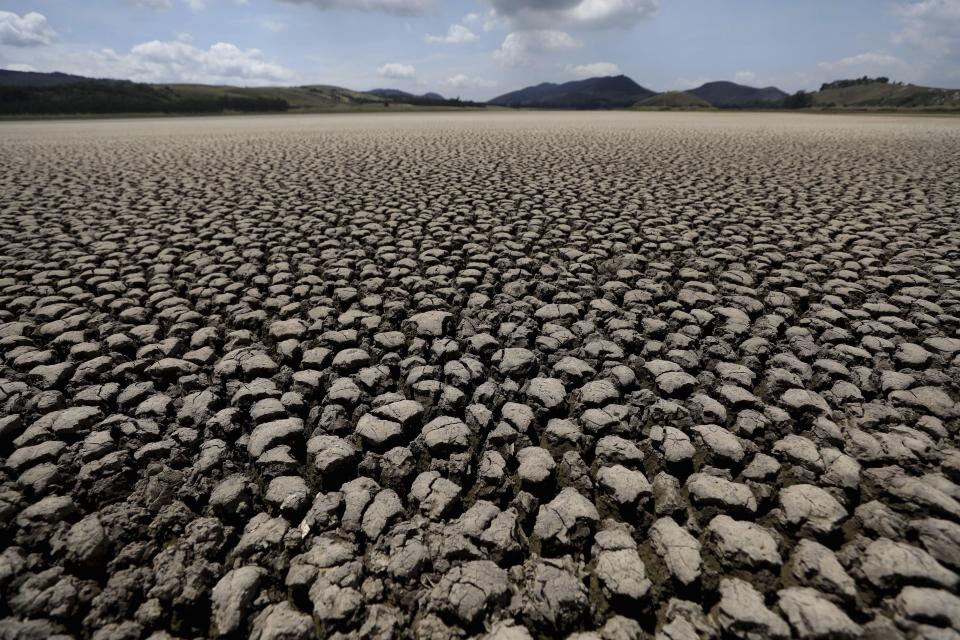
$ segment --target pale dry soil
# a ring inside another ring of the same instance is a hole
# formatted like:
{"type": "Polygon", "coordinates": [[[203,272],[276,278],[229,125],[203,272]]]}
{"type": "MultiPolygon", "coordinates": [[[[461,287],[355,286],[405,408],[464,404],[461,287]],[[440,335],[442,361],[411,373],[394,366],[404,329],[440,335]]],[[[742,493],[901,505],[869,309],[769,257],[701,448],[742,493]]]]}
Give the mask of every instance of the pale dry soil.
{"type": "Polygon", "coordinates": [[[960,120],[950,118],[763,114],[561,113],[557,112],[149,119],[0,124],[0,638],[555,638],[960,638],[960,120]]]}

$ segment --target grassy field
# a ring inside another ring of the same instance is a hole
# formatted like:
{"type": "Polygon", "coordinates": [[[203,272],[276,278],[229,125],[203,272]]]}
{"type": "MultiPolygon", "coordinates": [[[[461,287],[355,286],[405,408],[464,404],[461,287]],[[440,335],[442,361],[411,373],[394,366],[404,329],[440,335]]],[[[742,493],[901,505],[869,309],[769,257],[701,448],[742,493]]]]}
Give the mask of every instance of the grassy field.
{"type": "Polygon", "coordinates": [[[934,109],[957,110],[960,103],[960,90],[939,89],[906,84],[871,83],[840,88],[822,90],[813,94],[813,107],[860,109],[898,109],[902,108],[919,109],[934,109]]]}

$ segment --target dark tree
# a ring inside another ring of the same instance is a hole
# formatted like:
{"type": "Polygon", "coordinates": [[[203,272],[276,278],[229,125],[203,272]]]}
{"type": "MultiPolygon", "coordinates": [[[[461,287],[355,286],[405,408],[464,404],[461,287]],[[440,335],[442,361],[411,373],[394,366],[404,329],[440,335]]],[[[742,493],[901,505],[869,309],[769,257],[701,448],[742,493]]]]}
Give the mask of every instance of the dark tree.
{"type": "Polygon", "coordinates": [[[792,95],[785,98],[784,101],[784,107],[788,109],[799,109],[811,107],[813,104],[813,94],[802,90],[800,90],[792,95]]]}

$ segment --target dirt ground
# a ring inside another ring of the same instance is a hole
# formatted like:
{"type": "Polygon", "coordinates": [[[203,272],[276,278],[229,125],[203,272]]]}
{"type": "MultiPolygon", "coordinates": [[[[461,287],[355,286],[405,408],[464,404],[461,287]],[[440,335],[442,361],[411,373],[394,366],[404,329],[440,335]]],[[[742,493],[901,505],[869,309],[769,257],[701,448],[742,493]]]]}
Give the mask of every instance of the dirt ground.
{"type": "Polygon", "coordinates": [[[960,638],[960,118],[726,113],[474,112],[181,118],[0,123],[0,638],[192,638],[603,638],[960,638]]]}

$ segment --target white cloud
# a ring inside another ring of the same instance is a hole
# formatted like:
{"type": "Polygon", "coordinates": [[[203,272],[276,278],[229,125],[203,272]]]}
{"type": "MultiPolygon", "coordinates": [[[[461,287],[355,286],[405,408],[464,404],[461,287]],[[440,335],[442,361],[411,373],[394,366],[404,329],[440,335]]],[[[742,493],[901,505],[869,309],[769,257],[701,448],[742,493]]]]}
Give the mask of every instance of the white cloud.
{"type": "Polygon", "coordinates": [[[199,11],[203,10],[207,8],[207,4],[206,0],[184,0],[185,4],[193,11],[199,11]]]}
{"type": "Polygon", "coordinates": [[[497,81],[488,80],[475,76],[471,77],[464,74],[456,74],[443,81],[444,85],[454,88],[491,88],[497,85],[497,81]]]}
{"type": "Polygon", "coordinates": [[[57,36],[57,32],[50,28],[44,15],[36,12],[30,12],[21,16],[15,13],[0,10],[0,44],[22,47],[45,45],[51,44],[57,36]]]}
{"type": "Polygon", "coordinates": [[[480,14],[474,12],[468,14],[463,18],[462,22],[470,24],[480,21],[480,14]]]}
{"type": "Polygon", "coordinates": [[[38,70],[32,65],[28,63],[14,63],[12,64],[4,64],[4,68],[8,70],[26,72],[34,72],[38,70]]]}
{"type": "Polygon", "coordinates": [[[741,84],[749,84],[755,82],[757,78],[756,73],[750,70],[739,70],[734,75],[734,82],[741,84]]]}
{"type": "Polygon", "coordinates": [[[410,79],[414,77],[416,73],[415,67],[411,65],[399,63],[388,63],[378,67],[377,72],[381,77],[395,79],[410,79]]]}
{"type": "Polygon", "coordinates": [[[449,27],[446,35],[442,36],[428,35],[423,38],[424,42],[431,44],[459,44],[473,42],[478,39],[477,35],[472,32],[469,28],[460,24],[454,24],[449,27]]]}
{"type": "Polygon", "coordinates": [[[566,75],[581,79],[596,77],[613,76],[619,75],[622,73],[620,69],[616,64],[609,62],[595,62],[595,63],[575,65],[568,65],[563,69],[566,75]]]}
{"type": "Polygon", "coordinates": [[[483,26],[483,30],[487,32],[508,27],[507,21],[499,15],[497,13],[494,9],[490,9],[484,17],[483,26]]]}
{"type": "Polygon", "coordinates": [[[872,52],[868,52],[846,57],[837,61],[825,62],[821,62],[817,65],[822,69],[828,70],[851,69],[862,69],[883,67],[900,66],[904,65],[903,61],[894,56],[886,54],[872,52]]]}
{"type": "Polygon", "coordinates": [[[171,0],[127,0],[128,4],[135,6],[146,8],[160,10],[172,8],[172,4],[171,0]]]}
{"type": "Polygon", "coordinates": [[[282,0],[288,3],[310,5],[322,10],[352,10],[370,12],[378,12],[396,15],[419,15],[431,8],[434,4],[434,0],[282,0]]]}
{"type": "Polygon", "coordinates": [[[625,28],[650,17],[657,11],[657,0],[487,0],[492,6],[496,14],[504,18],[515,28],[556,28],[560,27],[592,29],[625,28]]]}
{"type": "Polygon", "coordinates": [[[932,51],[948,56],[960,54],[960,0],[921,0],[917,2],[900,3],[894,9],[894,14],[901,20],[902,28],[893,38],[896,44],[905,44],[932,51]]]}
{"type": "Polygon", "coordinates": [[[499,48],[493,54],[495,60],[506,66],[525,66],[531,64],[533,59],[531,54],[565,51],[579,48],[583,44],[566,32],[554,30],[528,30],[509,33],[499,48]]]}
{"type": "Polygon", "coordinates": [[[92,77],[106,77],[154,83],[195,83],[261,85],[288,83],[296,80],[296,74],[290,69],[263,60],[261,51],[254,49],[241,49],[234,44],[219,42],[204,50],[184,41],[155,41],[138,44],[125,53],[107,49],[96,51],[73,52],[68,56],[59,56],[65,62],[53,62],[46,64],[64,71],[92,77]]]}

